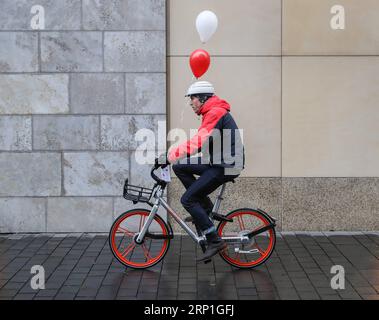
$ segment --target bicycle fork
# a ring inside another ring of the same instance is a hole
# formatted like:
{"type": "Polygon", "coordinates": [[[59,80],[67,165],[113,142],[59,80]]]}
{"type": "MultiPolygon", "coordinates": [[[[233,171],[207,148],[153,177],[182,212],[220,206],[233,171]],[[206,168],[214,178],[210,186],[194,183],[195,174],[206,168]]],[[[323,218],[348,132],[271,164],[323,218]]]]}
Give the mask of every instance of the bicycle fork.
{"type": "Polygon", "coordinates": [[[137,244],[141,244],[147,232],[149,227],[153,220],[158,210],[159,206],[156,204],[155,203],[147,219],[137,237],[135,240],[135,241],[137,244]]]}

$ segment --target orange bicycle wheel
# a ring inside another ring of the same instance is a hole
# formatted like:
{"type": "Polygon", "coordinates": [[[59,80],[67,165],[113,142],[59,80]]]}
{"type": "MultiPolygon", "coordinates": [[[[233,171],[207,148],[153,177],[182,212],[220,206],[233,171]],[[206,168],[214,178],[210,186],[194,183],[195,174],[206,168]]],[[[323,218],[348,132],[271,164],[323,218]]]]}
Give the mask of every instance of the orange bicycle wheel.
{"type": "Polygon", "coordinates": [[[141,230],[149,215],[150,211],[143,209],[134,209],[121,214],[114,222],[110,231],[109,238],[109,242],[112,252],[116,259],[124,265],[136,269],[144,269],[153,266],[163,259],[168,250],[170,242],[169,236],[172,234],[171,230],[162,218],[157,214],[151,223],[143,241],[140,245],[134,241],[141,230]]]}
{"type": "MultiPolygon", "coordinates": [[[[268,230],[253,237],[247,243],[227,243],[228,245],[226,249],[220,252],[220,256],[228,263],[238,268],[253,268],[258,266],[265,262],[270,256],[274,249],[276,241],[276,234],[274,228],[269,228],[268,230]]],[[[268,216],[268,215],[254,209],[245,208],[235,210],[229,213],[226,217],[233,219],[233,222],[226,222],[224,221],[219,224],[217,229],[220,236],[223,237],[232,237],[245,235],[251,232],[270,225],[272,221],[268,216]]]]}

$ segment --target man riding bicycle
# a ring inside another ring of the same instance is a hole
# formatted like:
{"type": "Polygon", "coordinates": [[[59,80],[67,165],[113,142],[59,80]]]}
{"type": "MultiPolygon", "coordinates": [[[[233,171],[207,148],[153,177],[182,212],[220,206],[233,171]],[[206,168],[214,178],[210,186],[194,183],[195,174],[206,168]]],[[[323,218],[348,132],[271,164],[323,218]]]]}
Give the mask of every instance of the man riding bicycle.
{"type": "MultiPolygon", "coordinates": [[[[203,261],[207,260],[222,250],[226,248],[226,244],[217,233],[216,228],[209,216],[212,212],[213,204],[208,195],[226,182],[234,179],[239,176],[244,167],[244,149],[241,136],[237,126],[230,112],[230,104],[216,96],[212,84],[206,81],[198,81],[191,85],[188,90],[186,96],[190,98],[190,105],[195,113],[202,116],[201,125],[196,135],[189,140],[170,150],[169,154],[160,156],[159,163],[173,164],[173,170],[186,189],[181,199],[182,206],[192,215],[186,221],[193,221],[206,237],[207,241],[207,248],[203,255],[196,261],[203,261]],[[190,156],[201,151],[202,155],[196,158],[190,156]],[[194,175],[198,175],[197,180],[194,175]]],[[[215,219],[223,218],[214,216],[215,219]]]]}

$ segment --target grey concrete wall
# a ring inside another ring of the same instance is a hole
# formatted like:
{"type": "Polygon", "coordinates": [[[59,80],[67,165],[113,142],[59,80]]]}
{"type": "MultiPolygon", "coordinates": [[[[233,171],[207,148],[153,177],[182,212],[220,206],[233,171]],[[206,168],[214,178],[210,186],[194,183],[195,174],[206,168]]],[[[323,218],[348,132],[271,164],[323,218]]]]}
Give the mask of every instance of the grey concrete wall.
{"type": "Polygon", "coordinates": [[[133,141],[133,134],[140,128],[156,128],[158,120],[164,120],[166,116],[166,5],[164,0],[40,0],[36,2],[45,8],[45,30],[34,30],[31,26],[33,0],[1,0],[0,5],[0,232],[43,232],[108,231],[113,220],[117,215],[132,206],[122,198],[122,186],[125,178],[141,181],[141,172],[136,170],[134,174],[130,169],[133,162],[136,145],[133,141]]]}

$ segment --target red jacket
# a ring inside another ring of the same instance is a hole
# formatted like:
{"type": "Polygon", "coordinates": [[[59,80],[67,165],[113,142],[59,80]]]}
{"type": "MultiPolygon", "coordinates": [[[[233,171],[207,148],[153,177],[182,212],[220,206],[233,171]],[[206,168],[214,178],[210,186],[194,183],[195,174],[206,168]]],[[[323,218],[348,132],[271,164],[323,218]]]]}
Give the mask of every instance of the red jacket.
{"type": "Polygon", "coordinates": [[[198,113],[202,115],[202,122],[197,134],[189,140],[183,143],[175,148],[171,149],[168,155],[168,159],[170,163],[174,163],[182,158],[190,156],[196,153],[200,150],[204,143],[211,134],[213,130],[220,121],[230,110],[230,105],[225,101],[216,96],[213,96],[208,99],[200,109],[198,113]]]}

